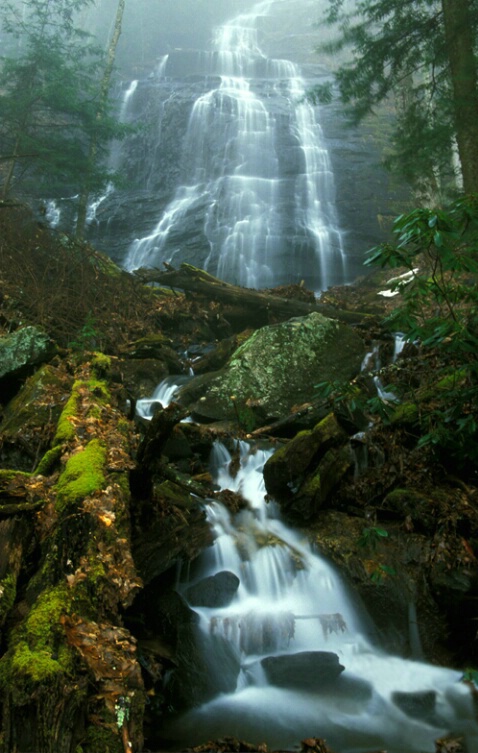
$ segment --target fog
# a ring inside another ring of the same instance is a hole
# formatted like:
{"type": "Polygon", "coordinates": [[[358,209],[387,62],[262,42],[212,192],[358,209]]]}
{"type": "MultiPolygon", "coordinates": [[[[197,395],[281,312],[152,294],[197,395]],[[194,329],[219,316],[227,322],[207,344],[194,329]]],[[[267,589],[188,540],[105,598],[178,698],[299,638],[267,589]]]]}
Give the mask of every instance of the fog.
{"type": "MultiPolygon", "coordinates": [[[[176,48],[189,49],[207,49],[210,42],[212,29],[232,16],[248,10],[256,4],[255,0],[127,0],[123,22],[123,29],[117,56],[117,66],[121,75],[133,77],[150,69],[157,58],[176,48]]],[[[328,0],[276,0],[274,12],[268,19],[263,42],[266,52],[293,58],[296,62],[321,62],[321,56],[316,53],[317,44],[332,32],[319,23],[328,0]],[[271,16],[275,19],[271,25],[271,16]]],[[[82,14],[81,23],[105,45],[113,26],[118,0],[99,0],[94,6],[82,14]]]]}

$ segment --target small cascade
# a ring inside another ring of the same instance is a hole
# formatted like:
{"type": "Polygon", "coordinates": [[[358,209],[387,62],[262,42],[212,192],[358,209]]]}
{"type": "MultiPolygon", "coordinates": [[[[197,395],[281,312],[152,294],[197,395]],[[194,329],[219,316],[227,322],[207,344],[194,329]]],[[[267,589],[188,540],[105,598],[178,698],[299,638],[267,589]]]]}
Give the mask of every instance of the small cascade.
{"type": "Polygon", "coordinates": [[[153,394],[150,398],[139,399],[136,403],[136,413],[141,417],[148,420],[152,418],[155,412],[159,408],[166,408],[173,400],[181,385],[182,385],[192,377],[191,376],[170,376],[165,378],[156,388],[153,394]]]}
{"type": "Polygon", "coordinates": [[[155,72],[155,76],[158,78],[164,78],[166,74],[167,65],[169,57],[169,55],[165,55],[161,57],[159,61],[155,72]]]}
{"type": "Polygon", "coordinates": [[[220,489],[232,489],[245,500],[246,507],[234,515],[216,500],[208,506],[208,517],[216,538],[213,546],[204,552],[188,579],[179,589],[199,616],[198,645],[202,646],[212,682],[217,684],[217,696],[166,725],[165,738],[169,746],[191,746],[228,735],[282,749],[295,749],[302,738],[322,736],[332,748],[348,753],[385,749],[390,753],[432,753],[435,749],[434,740],[452,730],[466,736],[469,751],[478,749],[478,735],[471,696],[458,672],[388,655],[374,644],[367,617],[362,613],[333,567],[313,551],[304,536],[283,524],[276,503],[266,500],[261,469],[272,451],[253,447],[237,441],[237,454],[231,455],[221,443],[215,443],[210,467],[220,489]],[[197,606],[193,590],[211,578],[225,578],[236,583],[236,591],[209,606],[197,606]]]}
{"type": "Polygon", "coordinates": [[[264,0],[217,29],[210,52],[178,51],[162,58],[154,76],[164,79],[188,64],[197,77],[204,76],[206,91],[196,98],[190,116],[182,151],[182,175],[174,196],[151,232],[133,242],[123,264],[129,271],[143,266],[161,266],[162,262],[176,262],[189,244],[188,231],[205,254],[204,268],[228,282],[255,288],[304,281],[313,291],[346,281],[346,260],[335,210],[334,181],[328,153],[312,107],[305,99],[305,85],[297,66],[287,60],[269,59],[261,50],[258,37],[258,21],[273,12],[274,1],[264,0]]]}
{"type": "MultiPolygon", "coordinates": [[[[114,185],[110,180],[106,186],[104,192],[89,203],[87,210],[86,221],[88,225],[92,224],[96,219],[98,209],[108,198],[115,190],[114,185]]],[[[128,109],[138,85],[138,80],[132,80],[125,91],[121,103],[118,115],[118,119],[120,123],[126,123],[128,119],[128,109]]],[[[108,163],[108,167],[110,171],[118,171],[121,160],[121,153],[120,142],[115,141],[111,148],[108,163]]]]}

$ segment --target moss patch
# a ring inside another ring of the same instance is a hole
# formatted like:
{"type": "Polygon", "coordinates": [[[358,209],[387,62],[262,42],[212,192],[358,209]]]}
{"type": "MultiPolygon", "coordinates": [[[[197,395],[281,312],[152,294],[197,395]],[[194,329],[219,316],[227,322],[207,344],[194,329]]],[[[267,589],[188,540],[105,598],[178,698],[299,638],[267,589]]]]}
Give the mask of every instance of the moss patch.
{"type": "Polygon", "coordinates": [[[60,512],[67,506],[80,501],[86,497],[103,488],[105,481],[104,468],[107,456],[107,449],[104,443],[97,439],[93,439],[82,449],[70,457],[60,478],[57,485],[57,508],[60,512]]]}
{"type": "Polygon", "coordinates": [[[61,457],[62,451],[61,445],[56,445],[45,453],[41,459],[35,471],[35,475],[46,475],[51,472],[54,467],[61,457]]]}
{"type": "Polygon", "coordinates": [[[78,380],[74,383],[71,394],[62,412],[57,425],[57,428],[53,442],[54,446],[59,444],[66,443],[73,440],[76,434],[73,419],[79,414],[82,397],[86,394],[93,396],[102,403],[106,403],[110,398],[109,392],[104,382],[96,379],[85,380],[78,380]]]}
{"type": "Polygon", "coordinates": [[[17,688],[21,677],[28,683],[42,683],[50,681],[60,674],[68,675],[72,673],[74,662],[73,650],[67,645],[61,619],[68,612],[70,605],[70,597],[66,586],[60,585],[43,592],[32,608],[21,629],[15,637],[14,642],[6,656],[2,659],[0,677],[2,684],[14,682],[17,688]]]}

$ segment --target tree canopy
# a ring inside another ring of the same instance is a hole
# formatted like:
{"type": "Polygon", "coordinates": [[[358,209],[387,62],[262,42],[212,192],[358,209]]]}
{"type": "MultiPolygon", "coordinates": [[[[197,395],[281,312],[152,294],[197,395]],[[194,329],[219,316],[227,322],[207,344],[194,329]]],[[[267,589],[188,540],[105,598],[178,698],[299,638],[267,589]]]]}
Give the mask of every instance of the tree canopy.
{"type": "Polygon", "coordinates": [[[327,46],[330,52],[350,47],[352,51],[351,59],[337,69],[336,76],[341,98],[348,106],[354,121],[360,121],[391,95],[395,97],[397,116],[394,138],[394,152],[389,163],[417,186],[424,181],[429,184],[446,184],[457,171],[453,153],[458,154],[463,187],[466,192],[478,191],[478,106],[476,40],[478,21],[478,0],[359,0],[352,7],[344,0],[330,0],[325,19],[339,30],[338,38],[327,46]]]}
{"type": "Polygon", "coordinates": [[[79,189],[87,179],[90,190],[97,190],[105,184],[109,177],[99,158],[93,172],[87,158],[89,146],[94,134],[100,151],[118,131],[107,108],[101,107],[102,118],[98,117],[101,88],[98,82],[104,66],[104,55],[92,38],[76,24],[76,15],[93,0],[26,0],[22,11],[10,3],[1,6],[0,18],[8,43],[8,54],[1,58],[3,86],[0,95],[0,163],[3,198],[21,186],[29,192],[51,196],[60,195],[62,191],[79,189]]]}

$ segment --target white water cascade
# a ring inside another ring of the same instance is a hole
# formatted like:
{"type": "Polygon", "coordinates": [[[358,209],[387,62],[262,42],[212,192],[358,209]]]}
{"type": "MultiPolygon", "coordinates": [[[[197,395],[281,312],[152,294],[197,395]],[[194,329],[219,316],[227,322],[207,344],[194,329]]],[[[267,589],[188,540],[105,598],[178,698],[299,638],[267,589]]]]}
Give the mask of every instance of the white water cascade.
{"type": "MultiPolygon", "coordinates": [[[[104,192],[92,200],[88,205],[86,221],[89,224],[93,223],[96,219],[98,209],[114,191],[114,184],[110,181],[106,186],[104,192]]],[[[118,115],[118,121],[125,124],[128,120],[128,109],[138,84],[138,80],[134,80],[129,83],[128,88],[124,91],[118,115]]],[[[108,166],[109,170],[114,171],[118,169],[121,157],[120,142],[116,141],[112,144],[108,162],[108,166]]]]}
{"type": "MultiPolygon", "coordinates": [[[[246,443],[239,442],[240,462],[231,463],[231,456],[221,443],[215,444],[211,467],[219,486],[239,492],[248,506],[234,516],[216,500],[209,505],[208,516],[216,537],[214,545],[203,554],[193,576],[193,583],[225,571],[236,575],[240,585],[227,607],[193,607],[200,617],[199,630],[213,680],[216,672],[218,691],[215,698],[177,718],[165,728],[167,745],[188,746],[230,735],[258,744],[265,741],[271,749],[295,749],[302,739],[315,736],[325,738],[332,749],[345,753],[361,753],[378,749],[393,753],[433,753],[436,739],[451,732],[465,736],[469,751],[478,750],[478,733],[471,696],[456,671],[388,655],[373,643],[368,618],[362,613],[334,569],[311,549],[305,538],[282,523],[275,502],[266,502],[261,470],[271,451],[252,451],[246,443]],[[334,654],[344,669],[340,676],[326,680],[327,670],[319,665],[324,656],[334,654]],[[219,692],[223,678],[235,676],[232,690],[219,692]]],[[[190,581],[178,587],[187,598],[190,581]]]]}
{"type": "MultiPolygon", "coordinates": [[[[190,116],[182,157],[182,182],[151,233],[133,242],[123,264],[129,271],[143,266],[161,266],[162,262],[173,262],[184,244],[183,229],[192,216],[201,230],[207,250],[205,268],[226,281],[257,288],[304,280],[312,289],[323,290],[331,285],[346,282],[346,261],[334,204],[334,182],[328,153],[312,107],[304,98],[305,85],[297,66],[288,60],[268,59],[259,46],[258,25],[283,0],[264,0],[217,29],[211,51],[197,54],[198,73],[210,81],[208,90],[196,99],[190,116]]],[[[168,76],[169,55],[160,60],[157,75],[168,76]]]]}

